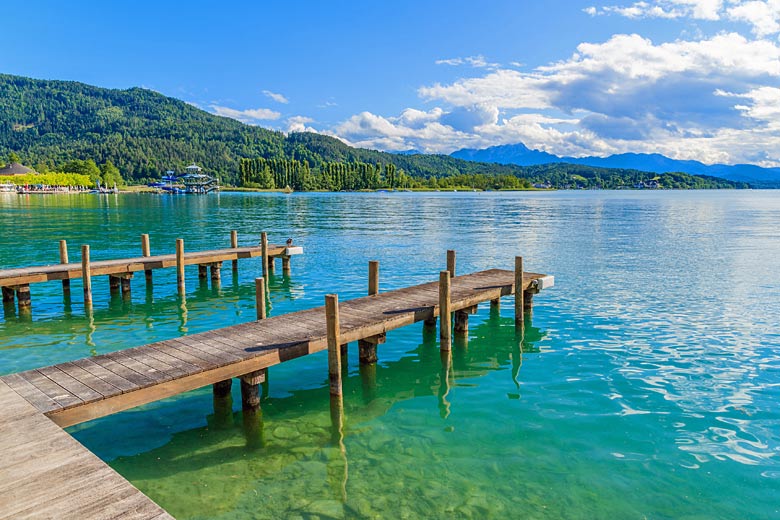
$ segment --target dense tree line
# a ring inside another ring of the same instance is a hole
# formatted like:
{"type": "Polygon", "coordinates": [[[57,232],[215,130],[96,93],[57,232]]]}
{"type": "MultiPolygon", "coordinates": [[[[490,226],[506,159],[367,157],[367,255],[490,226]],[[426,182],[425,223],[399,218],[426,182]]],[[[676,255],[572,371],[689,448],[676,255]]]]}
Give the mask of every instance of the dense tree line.
{"type": "MultiPolygon", "coordinates": [[[[571,165],[548,165],[536,167],[470,162],[444,155],[404,155],[354,148],[332,137],[310,133],[283,134],[208,113],[190,104],[141,88],[123,90],[99,88],[75,82],[40,80],[0,74],[0,157],[15,151],[25,163],[43,171],[53,171],[78,160],[102,164],[100,178],[111,185],[119,174],[132,183],[156,180],[168,169],[179,170],[194,162],[202,166],[207,173],[218,176],[226,183],[298,189],[338,189],[409,188],[445,184],[449,186],[468,181],[475,188],[493,189],[547,182],[553,187],[614,187],[629,186],[653,174],[623,170],[593,168],[571,165]]],[[[668,187],[736,187],[740,184],[667,174],[668,187]]],[[[81,164],[84,173],[95,179],[95,168],[81,164]]]]}

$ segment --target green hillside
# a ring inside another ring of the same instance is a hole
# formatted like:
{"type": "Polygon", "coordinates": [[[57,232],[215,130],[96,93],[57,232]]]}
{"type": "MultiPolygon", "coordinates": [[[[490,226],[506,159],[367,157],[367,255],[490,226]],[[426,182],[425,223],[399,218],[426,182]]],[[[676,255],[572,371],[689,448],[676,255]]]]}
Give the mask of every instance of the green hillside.
{"type": "MultiPolygon", "coordinates": [[[[518,166],[471,162],[443,155],[399,155],[351,147],[332,137],[310,133],[284,134],[211,114],[182,101],[140,88],[121,90],[99,88],[75,82],[42,80],[0,74],[0,157],[16,152],[25,164],[54,171],[74,159],[92,159],[100,165],[109,161],[117,166],[125,180],[136,182],[157,179],[167,169],[181,170],[193,161],[229,183],[255,185],[267,184],[268,174],[299,189],[347,189],[374,188],[394,184],[398,187],[429,186],[433,187],[470,186],[495,189],[548,182],[554,187],[572,185],[572,175],[580,175],[580,186],[611,188],[653,178],[651,173],[558,164],[527,168],[518,166]]],[[[738,187],[734,182],[680,175],[676,187],[738,187]]]]}

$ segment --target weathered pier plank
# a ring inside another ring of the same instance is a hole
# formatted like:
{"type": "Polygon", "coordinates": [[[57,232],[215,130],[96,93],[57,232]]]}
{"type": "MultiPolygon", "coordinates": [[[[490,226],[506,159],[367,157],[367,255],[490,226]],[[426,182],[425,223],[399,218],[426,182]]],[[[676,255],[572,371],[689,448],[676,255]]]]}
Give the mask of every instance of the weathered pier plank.
{"type": "Polygon", "coordinates": [[[0,407],[3,419],[0,423],[0,458],[3,468],[0,480],[0,519],[47,518],[70,519],[113,518],[134,519],[173,519],[166,512],[68,434],[40,413],[39,409],[12,389],[4,382],[0,380],[0,407]]]}

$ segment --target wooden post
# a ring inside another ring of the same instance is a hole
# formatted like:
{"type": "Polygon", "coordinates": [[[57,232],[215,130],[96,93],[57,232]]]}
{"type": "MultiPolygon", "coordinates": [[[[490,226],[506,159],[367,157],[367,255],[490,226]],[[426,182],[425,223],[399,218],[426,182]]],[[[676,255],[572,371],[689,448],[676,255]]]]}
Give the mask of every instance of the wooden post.
{"type": "Polygon", "coordinates": [[[91,277],[90,258],[90,245],[82,245],[81,250],[83,288],[85,305],[91,306],[92,302],[91,277]]]}
{"type": "Polygon", "coordinates": [[[515,279],[514,283],[515,289],[515,322],[516,326],[523,327],[524,325],[524,294],[523,271],[523,258],[518,255],[515,259],[515,279]]]}
{"type": "MultiPolygon", "coordinates": [[[[59,242],[60,264],[67,264],[69,263],[67,247],[67,243],[66,240],[60,240],[59,242]]],[[[70,278],[66,278],[62,280],[62,286],[64,294],[70,294],[70,278]]]]}
{"type": "Polygon", "coordinates": [[[210,265],[210,270],[212,286],[218,286],[221,281],[221,268],[222,262],[215,262],[210,265]]]}
{"type": "MultiPolygon", "coordinates": [[[[149,236],[148,234],[141,234],[142,256],[145,257],[149,257],[151,256],[149,236]]],[[[150,268],[145,271],[145,277],[148,285],[152,283],[153,274],[152,276],[153,271],[150,268]]]]}
{"type": "Polygon", "coordinates": [[[205,280],[208,276],[208,266],[205,264],[198,264],[198,276],[199,280],[205,280]]]}
{"type": "Polygon", "coordinates": [[[456,276],[455,272],[456,262],[456,250],[447,250],[447,269],[450,273],[451,278],[456,276]]]}
{"type": "Polygon", "coordinates": [[[242,410],[257,410],[260,405],[260,384],[265,382],[267,369],[261,369],[242,376],[241,379],[242,410]]]}
{"type": "Polygon", "coordinates": [[[289,256],[282,256],[282,266],[283,274],[287,274],[287,275],[291,274],[291,257],[289,256]]]}
{"type": "Polygon", "coordinates": [[[524,303],[524,312],[530,314],[533,310],[533,300],[534,292],[527,290],[523,293],[524,303]]]}
{"type": "Polygon", "coordinates": [[[262,232],[261,235],[262,262],[262,277],[267,280],[269,268],[268,247],[268,240],[266,232],[262,232]]]}
{"type": "Polygon", "coordinates": [[[260,277],[255,279],[256,295],[256,308],[257,320],[265,319],[267,317],[266,310],[266,306],[265,283],[264,278],[260,277]]]}
{"type": "Polygon", "coordinates": [[[184,293],[185,291],[184,247],[184,239],[176,239],[176,254],[177,276],[177,284],[179,293],[184,293]]]}
{"type": "Polygon", "coordinates": [[[456,336],[467,336],[468,332],[468,312],[464,309],[455,312],[454,327],[454,331],[456,336]]]}
{"type": "Polygon", "coordinates": [[[361,365],[374,364],[378,361],[377,350],[377,345],[385,343],[386,339],[386,335],[385,333],[366,338],[358,341],[359,353],[359,361],[361,365]]]}
{"type": "Polygon", "coordinates": [[[377,295],[379,292],[379,261],[369,261],[368,293],[369,296],[377,295]]]}
{"type": "Polygon", "coordinates": [[[29,309],[31,305],[31,300],[30,289],[29,284],[25,284],[16,286],[16,297],[20,314],[21,313],[29,309]]]}
{"type": "Polygon", "coordinates": [[[117,294],[119,292],[120,286],[120,277],[111,275],[109,275],[109,283],[110,293],[112,296],[117,294]]]}
{"type": "Polygon", "coordinates": [[[2,299],[4,304],[10,303],[14,303],[15,299],[15,293],[13,287],[2,286],[2,299]]]}
{"type": "Polygon", "coordinates": [[[130,297],[131,289],[131,281],[133,274],[129,273],[121,277],[120,281],[121,287],[121,293],[123,298],[127,298],[130,297]]]}
{"type": "Polygon", "coordinates": [[[213,384],[212,386],[214,398],[219,399],[224,398],[231,394],[232,383],[232,379],[228,379],[213,384]]]}
{"type": "Polygon", "coordinates": [[[439,311],[440,327],[440,349],[443,351],[449,351],[451,348],[451,315],[450,317],[451,301],[450,271],[440,271],[439,294],[439,311]]]}
{"type": "Polygon", "coordinates": [[[500,297],[490,301],[491,306],[491,310],[499,310],[500,308],[500,297]]]}
{"type": "Polygon", "coordinates": [[[326,318],[328,353],[329,387],[331,396],[342,396],[341,364],[340,341],[339,309],[338,306],[338,295],[330,294],[325,296],[326,304],[325,306],[326,318]]]}
{"type": "MultiPolygon", "coordinates": [[[[236,248],[238,247],[238,242],[237,231],[235,230],[231,230],[231,247],[235,249],[236,248]]],[[[232,261],[232,269],[234,272],[238,270],[238,260],[236,259],[232,261]]]]}

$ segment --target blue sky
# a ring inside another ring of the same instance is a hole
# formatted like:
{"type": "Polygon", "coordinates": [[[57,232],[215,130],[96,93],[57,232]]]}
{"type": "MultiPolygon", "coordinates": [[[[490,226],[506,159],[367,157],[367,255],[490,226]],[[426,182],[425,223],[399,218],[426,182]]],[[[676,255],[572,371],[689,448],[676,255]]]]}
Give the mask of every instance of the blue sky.
{"type": "Polygon", "coordinates": [[[66,2],[4,1],[3,43],[0,49],[0,72],[41,78],[74,80],[114,89],[142,86],[191,102],[208,111],[282,131],[309,130],[331,134],[359,147],[447,153],[460,148],[518,143],[561,155],[605,155],[624,152],[658,152],[675,158],[730,163],[780,165],[780,0],[585,0],[330,2],[83,1],[66,2]]]}

